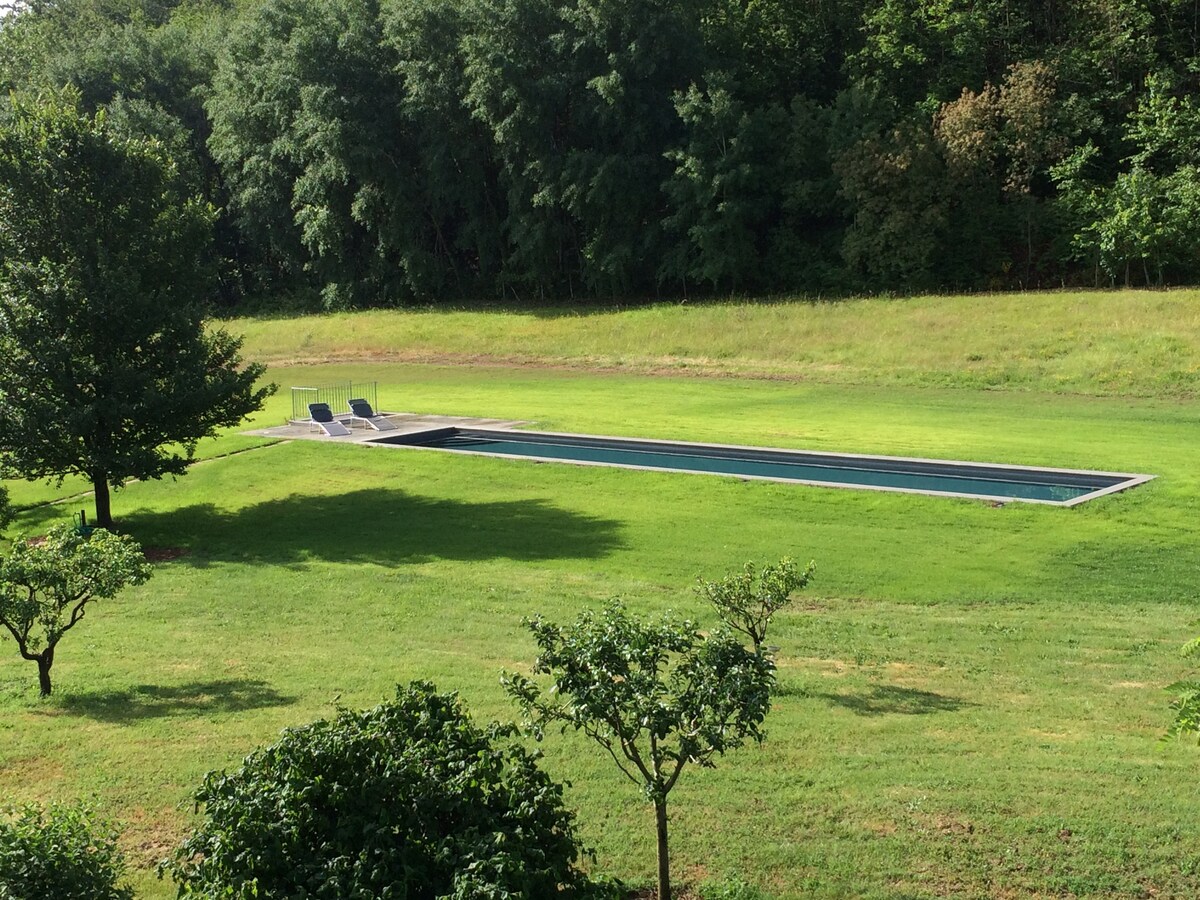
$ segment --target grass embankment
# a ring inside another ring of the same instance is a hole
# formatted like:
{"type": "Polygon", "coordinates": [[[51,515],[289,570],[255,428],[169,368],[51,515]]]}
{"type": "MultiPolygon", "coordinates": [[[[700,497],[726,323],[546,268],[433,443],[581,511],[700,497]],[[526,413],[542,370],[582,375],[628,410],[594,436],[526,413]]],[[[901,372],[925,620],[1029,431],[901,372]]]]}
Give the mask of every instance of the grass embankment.
{"type": "Polygon", "coordinates": [[[824,383],[995,388],[1131,396],[1192,396],[1200,386],[1200,290],[1075,292],[803,303],[759,303],[663,304],[618,311],[596,310],[368,312],[301,317],[289,320],[236,320],[229,325],[246,334],[250,356],[277,365],[370,361],[527,364],[613,369],[645,373],[715,374],[812,380],[824,383]]]}
{"type": "MultiPolygon", "coordinates": [[[[187,825],[181,803],[208,768],[228,765],[285,726],[388,696],[395,682],[422,677],[461,691],[479,717],[513,717],[496,681],[501,669],[528,666],[535,649],[518,620],[537,611],[562,621],[614,594],[646,613],[673,607],[712,624],[689,590],[692,579],[788,553],[819,564],[813,589],[777,623],[782,682],[764,746],[734,753],[711,772],[687,772],[674,796],[672,843],[678,871],[693,882],[734,873],[783,897],[1193,896],[1200,892],[1200,800],[1188,789],[1200,760],[1193,746],[1157,743],[1168,718],[1162,686],[1186,671],[1176,652],[1194,617],[1200,477],[1193,460],[1200,405],[1191,401],[760,381],[361,362],[272,372],[281,383],[377,378],[387,408],[525,418],[555,429],[1150,472],[1161,476],[1149,485],[1072,510],[629,471],[292,442],[197,465],[185,479],[132,485],[115,497],[115,514],[145,544],[185,548],[189,555],[158,567],[152,582],[98,609],[63,642],[55,668],[58,694],[41,702],[30,665],[0,653],[0,793],[13,800],[94,797],[128,825],[127,846],[143,867],[168,850],[187,825]]],[[[653,870],[652,818],[637,794],[585,741],[550,735],[546,765],[569,789],[603,872],[647,879],[653,870]]],[[[281,420],[290,408],[285,390],[258,420],[281,420]]],[[[144,867],[138,885],[145,896],[169,895],[144,867]]],[[[26,511],[21,526],[36,531],[56,509],[26,511]]]]}

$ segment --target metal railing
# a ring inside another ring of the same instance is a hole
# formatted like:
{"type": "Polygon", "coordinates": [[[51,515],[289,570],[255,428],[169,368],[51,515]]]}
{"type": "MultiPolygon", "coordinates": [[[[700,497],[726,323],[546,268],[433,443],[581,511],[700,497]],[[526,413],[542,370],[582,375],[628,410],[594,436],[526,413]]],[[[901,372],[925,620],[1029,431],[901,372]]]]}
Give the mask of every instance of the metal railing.
{"type": "Polygon", "coordinates": [[[310,386],[292,386],[291,391],[292,404],[291,423],[308,422],[310,418],[309,403],[327,403],[334,415],[339,416],[350,412],[349,399],[366,399],[375,411],[379,411],[377,395],[377,382],[358,382],[346,381],[310,386]]]}

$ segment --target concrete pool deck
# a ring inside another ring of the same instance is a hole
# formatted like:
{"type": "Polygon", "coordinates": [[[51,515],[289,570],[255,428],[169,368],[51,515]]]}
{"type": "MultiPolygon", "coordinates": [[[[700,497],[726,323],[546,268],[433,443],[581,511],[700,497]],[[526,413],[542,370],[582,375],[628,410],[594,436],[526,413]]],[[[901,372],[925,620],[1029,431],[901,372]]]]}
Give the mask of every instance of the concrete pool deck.
{"type": "Polygon", "coordinates": [[[348,414],[335,416],[352,432],[345,436],[328,436],[314,426],[304,422],[298,423],[290,422],[284,425],[245,431],[244,434],[281,439],[308,439],[331,443],[361,443],[371,441],[383,435],[402,435],[448,427],[471,428],[483,428],[505,430],[532,423],[522,420],[516,420],[407,413],[381,413],[396,426],[396,430],[378,431],[360,422],[352,423],[348,414]]]}

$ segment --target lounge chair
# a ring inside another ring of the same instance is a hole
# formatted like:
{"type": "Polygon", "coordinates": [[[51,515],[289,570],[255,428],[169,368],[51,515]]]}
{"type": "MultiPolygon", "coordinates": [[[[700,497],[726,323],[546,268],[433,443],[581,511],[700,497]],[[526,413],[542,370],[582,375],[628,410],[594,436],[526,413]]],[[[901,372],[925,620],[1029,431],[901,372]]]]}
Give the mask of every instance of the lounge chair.
{"type": "Polygon", "coordinates": [[[366,399],[356,398],[348,401],[352,413],[351,417],[352,421],[361,421],[376,431],[396,430],[397,426],[386,417],[374,411],[370,403],[366,399]]]}
{"type": "Polygon", "coordinates": [[[310,421],[328,436],[345,436],[351,433],[347,427],[335,418],[328,404],[324,403],[312,403],[308,405],[310,413],[310,421]]]}

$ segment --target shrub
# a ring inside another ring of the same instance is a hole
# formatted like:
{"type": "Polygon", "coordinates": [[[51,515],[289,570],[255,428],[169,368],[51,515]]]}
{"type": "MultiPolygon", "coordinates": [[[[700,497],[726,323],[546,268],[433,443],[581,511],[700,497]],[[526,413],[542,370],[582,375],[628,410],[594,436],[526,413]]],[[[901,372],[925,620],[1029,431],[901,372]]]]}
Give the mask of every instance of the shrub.
{"type": "MultiPolygon", "coordinates": [[[[1166,690],[1176,695],[1170,706],[1175,711],[1175,717],[1163,739],[1182,738],[1186,736],[1200,736],[1200,681],[1194,677],[1178,681],[1168,686],[1166,690]]],[[[1195,637],[1183,645],[1180,652],[1181,656],[1188,658],[1200,657],[1200,637],[1195,637]]]]}
{"type": "Polygon", "coordinates": [[[562,806],[562,788],[537,767],[536,758],[512,740],[515,728],[494,723],[484,728],[475,727],[454,694],[437,694],[429,683],[398,689],[395,700],[361,712],[341,710],[336,718],[285,731],[278,742],[247,757],[238,771],[209,773],[194,798],[204,820],[164,867],[179,883],[181,896],[371,898],[487,898],[577,896],[588,884],[575,865],[581,851],[574,832],[573,815],[562,806]]]}
{"type": "Polygon", "coordinates": [[[26,806],[0,816],[0,900],[131,900],[133,891],[119,884],[125,873],[125,861],[116,846],[117,832],[106,823],[96,820],[88,809],[58,806],[44,810],[36,806],[26,806]]]}

